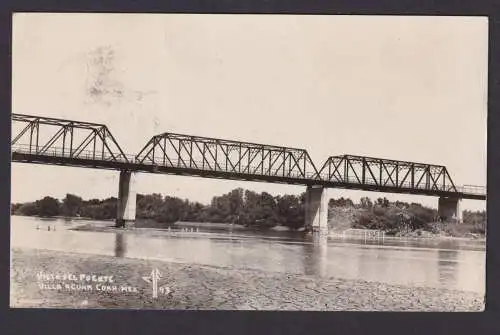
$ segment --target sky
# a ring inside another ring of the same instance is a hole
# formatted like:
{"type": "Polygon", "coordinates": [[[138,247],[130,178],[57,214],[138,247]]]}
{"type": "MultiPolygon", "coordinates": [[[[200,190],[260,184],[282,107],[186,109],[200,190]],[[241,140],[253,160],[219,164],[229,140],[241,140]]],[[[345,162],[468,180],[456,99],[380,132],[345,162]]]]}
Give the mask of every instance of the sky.
{"type": "MultiPolygon", "coordinates": [[[[352,154],[445,165],[456,185],[486,185],[486,153],[488,20],[482,17],[347,16],[131,14],[83,14],[18,13],[14,15],[12,61],[13,71],[12,112],[93,122],[106,124],[124,151],[133,155],[155,134],[169,132],[286,146],[306,149],[318,168],[332,155],[352,154]]],[[[118,196],[118,172],[92,169],[12,163],[12,202],[32,201],[48,195],[62,199],[69,192],[85,199],[118,196]]],[[[158,193],[208,203],[214,195],[220,195],[238,187],[274,194],[300,194],[306,187],[253,182],[241,182],[166,175],[137,174],[134,185],[138,193],[158,193]]],[[[383,195],[392,200],[418,202],[437,208],[436,197],[329,189],[329,197],[349,197],[356,201],[365,196],[375,199],[383,195]]],[[[487,204],[483,201],[463,200],[462,209],[483,210],[487,204]]]]}

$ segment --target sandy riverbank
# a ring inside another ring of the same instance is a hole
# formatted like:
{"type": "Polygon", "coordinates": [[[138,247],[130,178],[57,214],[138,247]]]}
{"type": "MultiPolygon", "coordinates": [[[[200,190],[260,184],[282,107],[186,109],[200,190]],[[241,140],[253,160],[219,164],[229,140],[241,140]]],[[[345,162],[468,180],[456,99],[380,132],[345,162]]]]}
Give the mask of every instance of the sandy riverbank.
{"type": "Polygon", "coordinates": [[[158,309],[279,310],[303,310],[402,311],[483,311],[483,297],[476,293],[424,287],[408,287],[370,282],[264,272],[155,261],[29,249],[12,249],[11,292],[11,307],[72,308],[139,308],[158,309]],[[42,271],[47,274],[73,274],[78,281],[81,274],[94,274],[98,277],[113,275],[113,283],[52,280],[46,276],[44,281],[37,281],[37,274],[42,271]],[[163,275],[159,281],[159,287],[168,286],[171,292],[152,299],[152,285],[141,277],[149,275],[154,267],[163,275]],[[96,290],[106,285],[110,292],[96,290]],[[45,283],[44,290],[39,287],[41,282],[45,283]],[[115,291],[110,290],[115,285],[115,291]]]}

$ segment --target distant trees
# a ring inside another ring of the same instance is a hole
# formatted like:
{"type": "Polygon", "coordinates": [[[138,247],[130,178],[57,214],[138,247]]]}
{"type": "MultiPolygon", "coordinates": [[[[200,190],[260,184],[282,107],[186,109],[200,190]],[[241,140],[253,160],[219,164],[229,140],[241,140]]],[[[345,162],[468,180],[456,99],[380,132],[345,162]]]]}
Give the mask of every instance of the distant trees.
{"type": "Polygon", "coordinates": [[[20,206],[15,213],[18,213],[23,215],[30,216],[39,215],[39,211],[38,207],[36,203],[25,203],[20,206]]]}
{"type": "Polygon", "coordinates": [[[365,209],[369,209],[373,208],[373,203],[370,198],[366,197],[364,197],[360,199],[360,204],[361,208],[365,209]]]}
{"type": "MultiPolygon", "coordinates": [[[[137,218],[155,222],[158,228],[178,221],[207,222],[237,224],[259,228],[268,228],[280,225],[295,230],[305,227],[305,193],[298,195],[284,195],[274,196],[265,192],[259,193],[239,188],[222,195],[213,197],[211,203],[207,205],[185,199],[158,194],[138,195],[136,204],[137,218]]],[[[437,211],[416,203],[392,202],[385,198],[380,198],[373,202],[369,197],[363,197],[356,205],[350,198],[342,198],[329,200],[330,213],[335,209],[341,209],[341,213],[347,213],[348,225],[355,228],[380,229],[390,232],[400,232],[404,230],[432,230],[437,217],[437,211]]],[[[68,194],[61,201],[48,196],[35,202],[11,205],[11,212],[18,215],[35,216],[78,216],[100,220],[115,219],[117,210],[117,200],[114,196],[103,200],[96,199],[84,200],[79,196],[68,194]]],[[[464,224],[470,225],[475,232],[484,233],[486,226],[486,212],[463,211],[464,224]]]]}
{"type": "Polygon", "coordinates": [[[278,224],[289,227],[294,230],[298,229],[304,226],[305,220],[305,210],[304,197],[297,197],[293,195],[287,195],[283,196],[277,196],[276,212],[277,211],[278,224]]]}
{"type": "Polygon", "coordinates": [[[437,215],[437,210],[422,206],[419,204],[413,204],[409,205],[401,202],[391,202],[385,198],[380,198],[372,205],[368,198],[361,198],[360,205],[362,211],[358,213],[357,220],[353,225],[355,228],[376,229],[380,229],[389,232],[396,232],[404,230],[415,230],[419,229],[426,230],[431,230],[432,226],[431,224],[436,221],[437,215]]]}
{"type": "Polygon", "coordinates": [[[100,220],[107,220],[116,218],[117,208],[117,198],[111,197],[101,201],[94,199],[88,201],[84,201],[78,211],[82,217],[86,217],[95,219],[100,220]]]}
{"type": "Polygon", "coordinates": [[[51,217],[56,216],[60,214],[60,203],[57,199],[47,196],[42,199],[36,202],[36,205],[38,209],[38,215],[44,217],[51,217]]]}
{"type": "Polygon", "coordinates": [[[268,193],[264,192],[260,194],[247,190],[245,193],[245,205],[243,208],[239,222],[247,226],[270,227],[274,226],[278,224],[278,214],[276,210],[277,207],[276,200],[273,196],[268,193]]]}
{"type": "Polygon", "coordinates": [[[473,211],[466,210],[464,211],[463,212],[463,221],[468,224],[482,226],[484,229],[486,226],[486,219],[487,221],[486,211],[477,211],[473,212],[473,211]]]}
{"type": "Polygon", "coordinates": [[[418,229],[424,229],[428,227],[428,224],[437,221],[437,210],[425,207],[419,204],[412,203],[407,209],[409,214],[411,218],[411,227],[413,230],[418,229]]]}
{"type": "Polygon", "coordinates": [[[83,200],[79,197],[71,194],[67,194],[65,198],[62,200],[61,211],[61,215],[71,217],[75,216],[80,215],[80,210],[83,204],[83,200]]]}
{"type": "Polygon", "coordinates": [[[385,208],[389,207],[390,202],[389,201],[388,199],[384,197],[385,198],[378,198],[377,201],[377,205],[382,206],[380,207],[385,207],[385,208]]]}
{"type": "Polygon", "coordinates": [[[467,211],[467,210],[463,212],[463,223],[469,225],[469,228],[468,228],[471,233],[481,234],[485,234],[486,230],[486,226],[487,218],[486,211],[467,211]]]}
{"type": "Polygon", "coordinates": [[[230,223],[242,223],[241,221],[244,214],[244,193],[243,189],[239,188],[221,196],[213,197],[210,207],[207,214],[204,218],[206,220],[214,220],[215,222],[230,223]]]}
{"type": "Polygon", "coordinates": [[[11,203],[11,213],[14,213],[18,211],[19,209],[20,208],[21,208],[23,204],[17,203],[11,203]]]}
{"type": "Polygon", "coordinates": [[[348,198],[344,198],[342,197],[338,199],[330,199],[329,204],[329,206],[350,207],[354,207],[354,204],[352,200],[348,198]]]}

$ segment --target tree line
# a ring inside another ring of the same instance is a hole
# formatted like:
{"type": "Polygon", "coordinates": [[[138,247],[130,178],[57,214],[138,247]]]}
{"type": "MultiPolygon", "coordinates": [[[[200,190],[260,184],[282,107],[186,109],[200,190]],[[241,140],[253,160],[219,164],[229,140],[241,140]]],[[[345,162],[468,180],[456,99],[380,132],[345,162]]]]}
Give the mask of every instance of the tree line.
{"type": "MultiPolygon", "coordinates": [[[[221,196],[215,196],[209,205],[169,196],[163,196],[159,194],[137,195],[136,212],[137,219],[151,220],[159,223],[170,224],[177,221],[206,222],[237,224],[248,226],[271,227],[278,225],[288,226],[293,229],[297,229],[303,226],[304,220],[304,207],[305,193],[300,196],[290,195],[279,196],[275,197],[268,193],[264,192],[260,194],[252,191],[239,188],[221,196]]],[[[84,200],[77,195],[67,194],[65,198],[61,200],[48,196],[34,202],[12,204],[11,209],[12,213],[18,215],[50,217],[58,216],[71,217],[81,217],[99,220],[110,220],[116,218],[117,206],[117,200],[114,196],[103,200],[96,199],[84,200]]]]}
{"type": "MultiPolygon", "coordinates": [[[[220,196],[214,196],[210,204],[206,205],[185,199],[157,194],[137,195],[136,212],[137,219],[154,222],[158,226],[166,226],[178,221],[226,223],[243,225],[248,227],[267,228],[278,226],[284,226],[294,230],[305,228],[305,193],[298,195],[283,195],[273,196],[266,192],[259,193],[238,188],[220,196]]],[[[433,230],[437,226],[432,224],[441,221],[436,210],[417,203],[391,202],[385,198],[379,198],[374,201],[368,197],[364,197],[356,204],[349,197],[329,200],[330,224],[335,226],[336,208],[353,213],[348,223],[352,228],[382,229],[388,232],[395,232],[403,230],[433,230]]],[[[117,199],[113,197],[102,200],[96,199],[84,200],[79,196],[68,194],[61,200],[47,196],[34,202],[11,204],[11,213],[18,215],[52,217],[56,216],[88,218],[98,220],[110,220],[116,218],[117,206],[117,199]]],[[[486,212],[463,211],[464,224],[472,225],[477,233],[484,233],[486,222],[486,212]]]]}

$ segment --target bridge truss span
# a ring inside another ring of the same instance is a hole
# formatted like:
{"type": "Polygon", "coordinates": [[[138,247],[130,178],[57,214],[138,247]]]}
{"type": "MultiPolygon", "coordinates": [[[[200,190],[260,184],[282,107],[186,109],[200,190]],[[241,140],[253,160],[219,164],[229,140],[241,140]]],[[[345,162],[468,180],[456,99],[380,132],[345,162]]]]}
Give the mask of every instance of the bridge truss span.
{"type": "Polygon", "coordinates": [[[294,181],[305,184],[318,178],[318,172],[306,150],[301,149],[212,138],[169,133],[165,133],[153,137],[135,158],[136,163],[143,165],[151,165],[171,171],[187,172],[204,176],[223,177],[242,179],[294,183],[294,181]]]}
{"type": "Polygon", "coordinates": [[[12,135],[11,146],[13,162],[46,164],[118,170],[128,173],[139,172],[182,175],[235,180],[257,181],[331,188],[342,188],[381,192],[414,194],[465,199],[486,200],[486,187],[466,185],[459,187],[453,181],[445,166],[352,155],[331,156],[318,171],[307,151],[303,149],[172,133],[167,132],[152,137],[137,155],[126,155],[120,147],[106,125],[94,123],[19,114],[12,114],[12,135]]]}
{"type": "Polygon", "coordinates": [[[124,153],[106,125],[94,123],[52,118],[19,114],[12,114],[12,136],[11,145],[13,158],[18,161],[26,161],[34,163],[63,164],[66,160],[69,165],[99,166],[101,162],[116,163],[129,163],[130,159],[124,153]]]}
{"type": "Polygon", "coordinates": [[[358,185],[383,191],[410,191],[407,193],[423,193],[427,192],[438,193],[456,193],[461,191],[455,185],[445,166],[393,160],[388,159],[367,157],[351,155],[343,155],[341,156],[333,156],[328,159],[322,167],[319,174],[321,179],[334,184],[354,185],[358,185]]]}

